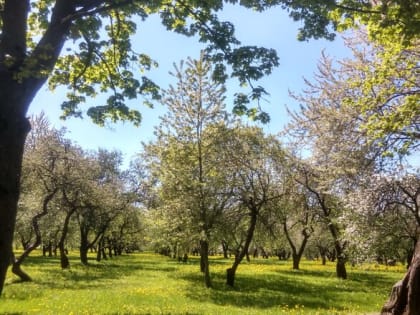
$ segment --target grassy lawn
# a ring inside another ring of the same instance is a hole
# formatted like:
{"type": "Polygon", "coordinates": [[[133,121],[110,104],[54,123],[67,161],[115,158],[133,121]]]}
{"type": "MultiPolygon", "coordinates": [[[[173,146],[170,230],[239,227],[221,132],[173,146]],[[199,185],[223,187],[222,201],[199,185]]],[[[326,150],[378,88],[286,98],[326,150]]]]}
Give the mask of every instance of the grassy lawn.
{"type": "Polygon", "coordinates": [[[226,287],[224,283],[225,271],[230,264],[229,260],[213,257],[211,263],[211,267],[214,289],[205,289],[200,271],[198,258],[190,257],[189,263],[179,263],[166,257],[147,253],[120,256],[97,264],[93,259],[90,266],[86,267],[77,262],[77,256],[71,257],[72,266],[70,270],[60,270],[58,258],[31,257],[24,265],[24,269],[35,279],[31,283],[20,283],[15,276],[9,273],[3,295],[0,299],[0,314],[242,314],[357,314],[378,313],[385,300],[393,284],[403,276],[405,268],[401,266],[387,268],[369,265],[356,268],[348,267],[349,279],[343,281],[335,278],[335,266],[332,262],[324,266],[316,261],[303,261],[299,271],[292,271],[291,261],[281,262],[276,259],[257,259],[239,266],[235,288],[226,287]]]}

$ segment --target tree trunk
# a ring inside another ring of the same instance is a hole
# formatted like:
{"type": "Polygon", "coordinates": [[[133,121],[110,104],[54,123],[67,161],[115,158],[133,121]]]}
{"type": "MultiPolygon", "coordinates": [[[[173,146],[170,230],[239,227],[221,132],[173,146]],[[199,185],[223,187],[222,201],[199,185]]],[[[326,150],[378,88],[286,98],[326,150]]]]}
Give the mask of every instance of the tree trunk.
{"type": "Polygon", "coordinates": [[[337,277],[341,279],[347,279],[347,275],[346,268],[345,263],[346,265],[346,258],[345,256],[343,247],[338,240],[336,240],[335,245],[335,249],[337,254],[336,273],[337,277]]]}
{"type": "Polygon", "coordinates": [[[301,258],[306,247],[307,242],[310,236],[310,234],[306,232],[305,228],[302,232],[303,239],[299,249],[297,249],[290,235],[289,230],[287,226],[287,222],[288,221],[284,220],[283,225],[283,230],[285,234],[287,240],[290,246],[292,251],[293,267],[294,270],[298,270],[301,258]]]}
{"type": "Polygon", "coordinates": [[[68,269],[70,266],[69,260],[66,254],[65,246],[65,242],[68,232],[68,228],[71,216],[72,216],[76,209],[75,208],[71,208],[67,213],[64,222],[62,230],[62,232],[58,245],[60,256],[60,260],[61,268],[64,269],[68,269]]]}
{"type": "Polygon", "coordinates": [[[232,265],[232,267],[227,269],[226,280],[226,284],[232,287],[234,286],[236,271],[239,265],[248,252],[254,233],[257,221],[257,215],[260,209],[256,208],[252,208],[250,214],[250,221],[246,236],[245,242],[239,251],[237,255],[235,255],[235,259],[232,265]]]}
{"type": "Polygon", "coordinates": [[[221,243],[223,252],[223,257],[226,259],[228,259],[228,245],[226,241],[224,240],[223,239],[221,243]]]}
{"type": "Polygon", "coordinates": [[[227,269],[226,280],[227,285],[231,286],[232,288],[234,285],[236,270],[238,265],[235,265],[230,268],[227,269]]]}
{"type": "MultiPolygon", "coordinates": [[[[12,253],[12,272],[19,277],[21,281],[26,282],[32,281],[32,278],[25,272],[21,269],[21,265],[23,261],[23,259],[15,259],[14,253],[12,253]]],[[[22,254],[21,258],[23,256],[22,254]]]]}
{"type": "Polygon", "coordinates": [[[89,246],[88,235],[87,231],[82,227],[84,226],[80,226],[80,246],[79,250],[80,256],[80,260],[83,265],[88,265],[88,252],[89,246]]]}
{"type": "Polygon", "coordinates": [[[410,266],[404,278],[396,283],[392,289],[390,297],[388,301],[381,310],[381,315],[420,315],[420,243],[418,240],[416,247],[410,266]]]}
{"type": "Polygon", "coordinates": [[[87,244],[81,242],[80,248],[79,250],[80,256],[80,260],[83,265],[88,265],[88,248],[87,244]]]}
{"type": "Polygon", "coordinates": [[[204,274],[204,279],[206,287],[210,288],[212,286],[209,268],[209,261],[208,256],[209,248],[209,244],[207,240],[201,240],[200,243],[200,269],[204,274]]]}
{"type": "MultiPolygon", "coordinates": [[[[22,115],[16,114],[16,110],[10,105],[17,105],[10,99],[11,104],[4,104],[4,98],[0,102],[1,113],[0,111],[0,204],[0,295],[2,292],[8,267],[12,260],[12,246],[14,230],[16,220],[17,206],[19,196],[21,169],[24,145],[26,136],[30,129],[29,121],[22,115]]],[[[1,89],[6,88],[1,81],[1,89]]],[[[4,96],[4,93],[0,93],[0,98],[4,96]]]]}
{"type": "Polygon", "coordinates": [[[35,239],[33,243],[28,245],[23,252],[19,258],[15,259],[14,254],[13,257],[12,268],[12,272],[19,277],[23,281],[32,281],[31,277],[20,268],[24,260],[28,257],[30,253],[38,247],[41,243],[41,233],[38,222],[42,217],[48,214],[48,205],[58,191],[58,188],[56,188],[45,196],[43,200],[42,212],[35,215],[32,219],[32,228],[35,234],[35,239]]]}
{"type": "Polygon", "coordinates": [[[343,279],[347,279],[347,275],[345,263],[346,263],[345,259],[344,259],[340,257],[337,258],[336,269],[336,273],[337,277],[343,279]]]}

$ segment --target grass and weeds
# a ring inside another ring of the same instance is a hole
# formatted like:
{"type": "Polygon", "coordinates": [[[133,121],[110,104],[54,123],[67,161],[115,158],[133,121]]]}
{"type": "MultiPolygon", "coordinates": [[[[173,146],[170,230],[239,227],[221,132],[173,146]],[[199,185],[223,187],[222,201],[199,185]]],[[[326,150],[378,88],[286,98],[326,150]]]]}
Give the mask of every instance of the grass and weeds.
{"type": "Polygon", "coordinates": [[[386,299],[393,284],[403,276],[405,270],[404,266],[388,267],[369,265],[348,268],[349,280],[340,280],[335,277],[335,266],[332,262],[324,266],[315,261],[303,261],[299,271],[291,270],[291,262],[282,262],[275,259],[257,259],[241,265],[238,270],[235,289],[225,286],[225,271],[231,261],[214,257],[211,262],[211,270],[214,289],[205,289],[199,267],[198,258],[190,257],[189,262],[185,264],[165,257],[149,253],[141,253],[122,256],[97,263],[93,259],[88,267],[78,263],[76,256],[71,257],[71,270],[60,270],[58,258],[30,257],[23,267],[33,278],[33,282],[23,283],[9,273],[3,295],[0,299],[0,314],[241,314],[365,314],[378,312],[386,299]]]}

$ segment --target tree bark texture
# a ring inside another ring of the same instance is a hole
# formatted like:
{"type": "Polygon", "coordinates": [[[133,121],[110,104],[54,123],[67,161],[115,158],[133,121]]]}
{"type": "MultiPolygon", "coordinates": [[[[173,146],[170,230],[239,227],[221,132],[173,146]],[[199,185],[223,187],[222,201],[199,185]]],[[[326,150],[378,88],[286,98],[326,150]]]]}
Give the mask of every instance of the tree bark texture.
{"type": "Polygon", "coordinates": [[[200,243],[200,268],[202,273],[203,271],[204,275],[204,280],[206,287],[210,288],[212,286],[209,268],[209,260],[208,256],[209,248],[209,244],[207,240],[201,240],[200,243]]]}
{"type": "Polygon", "coordinates": [[[396,283],[393,287],[389,300],[384,306],[381,311],[381,315],[420,315],[420,241],[417,241],[417,243],[411,263],[407,272],[404,278],[396,283]]]}

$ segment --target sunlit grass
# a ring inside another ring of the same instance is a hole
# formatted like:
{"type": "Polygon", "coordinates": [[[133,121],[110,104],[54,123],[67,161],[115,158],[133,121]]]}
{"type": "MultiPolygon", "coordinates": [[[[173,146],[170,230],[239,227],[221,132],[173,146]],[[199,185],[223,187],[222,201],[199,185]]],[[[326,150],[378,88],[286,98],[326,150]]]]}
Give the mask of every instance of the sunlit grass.
{"type": "Polygon", "coordinates": [[[292,271],[290,262],[279,261],[273,258],[268,260],[257,259],[239,266],[235,288],[230,288],[225,285],[225,271],[232,261],[213,257],[211,263],[211,270],[214,289],[205,289],[199,267],[198,258],[192,256],[186,264],[161,256],[149,253],[120,256],[97,264],[93,259],[88,267],[84,266],[77,262],[76,256],[71,257],[72,266],[70,270],[60,270],[58,258],[33,257],[29,259],[24,268],[35,280],[29,283],[22,283],[14,276],[9,273],[3,295],[0,300],[0,314],[242,314],[362,314],[378,312],[386,299],[392,285],[403,276],[405,270],[403,266],[389,267],[366,265],[359,267],[349,267],[349,280],[340,280],[335,277],[335,266],[332,262],[324,266],[316,261],[303,261],[299,271],[292,271]]]}

